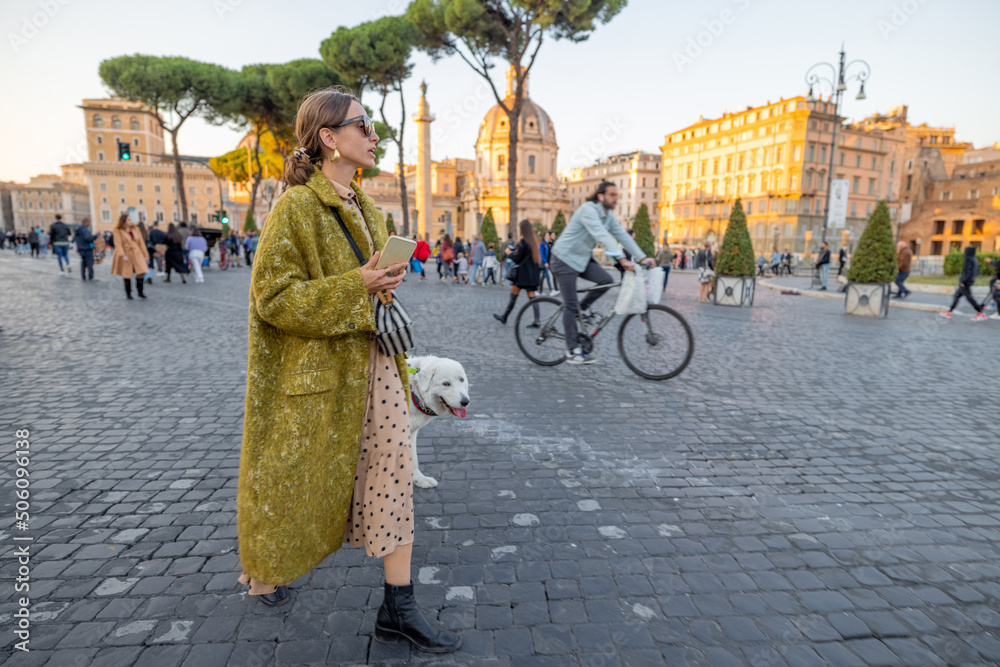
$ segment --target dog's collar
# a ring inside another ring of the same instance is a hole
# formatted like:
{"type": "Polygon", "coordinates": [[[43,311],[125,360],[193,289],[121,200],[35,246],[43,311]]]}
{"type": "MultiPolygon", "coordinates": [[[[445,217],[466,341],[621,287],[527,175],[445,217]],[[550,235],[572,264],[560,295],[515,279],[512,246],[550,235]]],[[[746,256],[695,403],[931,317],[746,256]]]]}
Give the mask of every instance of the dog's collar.
{"type": "Polygon", "coordinates": [[[437,413],[431,411],[425,406],[420,402],[415,393],[411,389],[411,395],[412,401],[417,410],[422,413],[429,416],[437,416],[437,413]]]}

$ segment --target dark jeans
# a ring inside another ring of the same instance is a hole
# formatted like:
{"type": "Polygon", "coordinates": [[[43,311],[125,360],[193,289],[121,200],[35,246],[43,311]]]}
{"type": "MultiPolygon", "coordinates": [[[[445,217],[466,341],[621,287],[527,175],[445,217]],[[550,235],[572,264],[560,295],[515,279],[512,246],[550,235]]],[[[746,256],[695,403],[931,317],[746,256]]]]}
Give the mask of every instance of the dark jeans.
{"type": "Polygon", "coordinates": [[[483,281],[483,286],[488,282],[486,281],[491,281],[496,286],[495,272],[495,268],[490,268],[485,271],[485,275],[483,281]]]}
{"type": "Polygon", "coordinates": [[[80,251],[81,277],[85,280],[93,280],[94,274],[93,268],[94,264],[94,259],[93,250],[88,250],[84,251],[80,251]]]}
{"type": "Polygon", "coordinates": [[[671,268],[669,265],[661,266],[664,272],[663,289],[665,290],[667,286],[669,275],[671,268]]]}
{"type": "Polygon", "coordinates": [[[63,268],[63,262],[65,261],[67,271],[70,267],[69,257],[68,255],[69,245],[53,245],[54,254],[56,255],[61,271],[63,268]]]}
{"type": "Polygon", "coordinates": [[[897,296],[903,296],[910,293],[910,290],[907,289],[904,284],[910,273],[909,271],[899,271],[896,278],[895,283],[897,287],[897,296]]]}
{"type": "Polygon", "coordinates": [[[576,317],[579,310],[588,310],[595,301],[605,294],[606,290],[594,291],[587,293],[586,297],[578,303],[577,282],[578,277],[598,285],[606,285],[613,282],[613,277],[599,265],[595,260],[591,259],[583,272],[578,272],[554,256],[550,260],[550,267],[557,280],[564,305],[563,314],[563,322],[566,344],[570,351],[578,346],[578,333],[576,317]]]}
{"type": "Polygon", "coordinates": [[[39,256],[40,251],[39,249],[39,245],[36,241],[36,243],[31,243],[30,245],[31,251],[31,255],[32,257],[39,256]]]}
{"type": "Polygon", "coordinates": [[[971,285],[959,284],[954,296],[949,312],[953,311],[962,297],[964,296],[967,300],[974,308],[978,313],[982,313],[982,307],[974,298],[971,292],[971,285]]]}

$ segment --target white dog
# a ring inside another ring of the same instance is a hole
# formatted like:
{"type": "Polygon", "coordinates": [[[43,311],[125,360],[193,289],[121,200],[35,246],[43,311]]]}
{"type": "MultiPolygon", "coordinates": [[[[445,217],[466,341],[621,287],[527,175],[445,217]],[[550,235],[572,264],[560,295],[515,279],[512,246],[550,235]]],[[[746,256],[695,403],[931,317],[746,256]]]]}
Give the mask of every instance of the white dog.
{"type": "Polygon", "coordinates": [[[436,479],[424,475],[419,468],[417,454],[417,438],[419,430],[435,417],[449,412],[458,418],[465,418],[470,400],[468,390],[469,386],[464,368],[460,363],[451,359],[429,356],[407,358],[410,369],[410,435],[413,463],[413,480],[415,485],[422,488],[436,487],[438,483],[436,479]]]}

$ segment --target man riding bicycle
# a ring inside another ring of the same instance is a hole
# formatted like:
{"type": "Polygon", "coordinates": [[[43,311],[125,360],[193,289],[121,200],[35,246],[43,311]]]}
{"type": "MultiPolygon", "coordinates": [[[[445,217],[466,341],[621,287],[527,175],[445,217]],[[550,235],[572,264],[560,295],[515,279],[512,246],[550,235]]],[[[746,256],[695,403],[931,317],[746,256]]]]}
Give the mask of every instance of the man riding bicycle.
{"type": "Polygon", "coordinates": [[[585,321],[593,321],[590,306],[607,290],[592,290],[578,305],[576,281],[578,277],[599,285],[608,285],[614,280],[593,258],[592,251],[599,242],[608,256],[617,259],[625,270],[634,271],[635,263],[625,257],[619,245],[623,246],[633,258],[644,264],[653,265],[655,261],[646,255],[611,213],[618,201],[617,187],[612,182],[602,181],[588,200],[577,209],[551,249],[550,269],[557,279],[563,298],[563,325],[567,347],[567,364],[592,364],[596,359],[593,353],[585,353],[578,343],[577,314],[578,308],[585,321]]]}

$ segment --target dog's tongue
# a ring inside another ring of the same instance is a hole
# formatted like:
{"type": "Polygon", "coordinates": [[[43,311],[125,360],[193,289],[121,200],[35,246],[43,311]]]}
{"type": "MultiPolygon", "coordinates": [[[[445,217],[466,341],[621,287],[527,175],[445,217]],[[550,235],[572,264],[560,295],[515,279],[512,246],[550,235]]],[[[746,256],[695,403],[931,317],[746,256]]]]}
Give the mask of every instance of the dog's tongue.
{"type": "Polygon", "coordinates": [[[467,408],[453,408],[449,407],[449,410],[457,417],[461,418],[465,418],[467,414],[467,408]]]}

